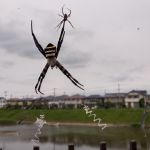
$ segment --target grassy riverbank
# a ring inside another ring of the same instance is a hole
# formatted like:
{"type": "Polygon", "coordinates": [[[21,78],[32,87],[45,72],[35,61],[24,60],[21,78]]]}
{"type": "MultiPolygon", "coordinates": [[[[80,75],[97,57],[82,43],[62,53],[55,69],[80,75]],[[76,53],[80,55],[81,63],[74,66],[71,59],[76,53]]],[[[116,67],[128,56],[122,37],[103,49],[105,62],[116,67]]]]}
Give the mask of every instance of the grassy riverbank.
{"type": "MultiPolygon", "coordinates": [[[[83,123],[93,123],[93,117],[88,117],[83,109],[64,109],[44,110],[5,110],[1,109],[0,112],[0,124],[14,124],[22,122],[28,122],[33,123],[40,114],[44,114],[47,122],[67,122],[74,123],[72,122],[83,123]]],[[[103,123],[117,124],[116,125],[120,124],[135,125],[140,124],[141,120],[141,117],[143,113],[143,109],[97,109],[92,112],[96,114],[96,118],[101,118],[103,123]]],[[[149,113],[146,119],[146,124],[149,125],[150,125],[150,115],[149,113]]]]}

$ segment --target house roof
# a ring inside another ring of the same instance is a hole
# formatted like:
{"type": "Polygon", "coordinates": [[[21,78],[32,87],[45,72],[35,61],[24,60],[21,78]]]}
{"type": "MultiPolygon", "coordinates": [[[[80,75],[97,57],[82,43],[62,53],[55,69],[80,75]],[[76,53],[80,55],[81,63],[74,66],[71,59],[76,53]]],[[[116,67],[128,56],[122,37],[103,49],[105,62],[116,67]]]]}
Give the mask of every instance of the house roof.
{"type": "Polygon", "coordinates": [[[99,95],[88,95],[90,96],[86,97],[86,99],[100,99],[105,98],[103,96],[99,95]]]}
{"type": "Polygon", "coordinates": [[[143,95],[147,95],[147,91],[145,90],[133,90],[131,91],[127,94],[132,93],[137,93],[143,95]]]}
{"type": "Polygon", "coordinates": [[[70,96],[70,98],[75,99],[81,99],[86,97],[84,95],[76,94],[77,95],[70,96]]]}
{"type": "Polygon", "coordinates": [[[4,97],[0,97],[0,99],[6,99],[4,97]]]}
{"type": "Polygon", "coordinates": [[[127,93],[106,93],[105,96],[106,98],[111,97],[125,97],[127,93]]]}
{"type": "Polygon", "coordinates": [[[56,98],[61,100],[68,99],[70,97],[67,95],[59,95],[61,96],[57,96],[56,98]]]}

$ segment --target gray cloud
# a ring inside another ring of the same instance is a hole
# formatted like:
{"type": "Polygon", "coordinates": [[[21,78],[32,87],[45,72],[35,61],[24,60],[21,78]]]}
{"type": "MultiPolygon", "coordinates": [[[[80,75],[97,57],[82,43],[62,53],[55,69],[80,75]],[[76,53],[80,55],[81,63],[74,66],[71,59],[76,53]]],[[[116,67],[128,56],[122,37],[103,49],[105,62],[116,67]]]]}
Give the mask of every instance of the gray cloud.
{"type": "Polygon", "coordinates": [[[144,65],[138,65],[136,66],[135,66],[129,69],[128,72],[129,73],[137,73],[137,74],[142,72],[143,70],[144,72],[144,65]]]}
{"type": "Polygon", "coordinates": [[[79,68],[84,67],[91,61],[90,55],[87,53],[79,51],[72,51],[70,52],[66,53],[68,54],[63,55],[63,59],[61,60],[63,64],[65,64],[75,68],[79,68]]]}
{"type": "Polygon", "coordinates": [[[118,70],[118,72],[114,73],[116,74],[111,73],[111,76],[107,77],[110,79],[108,80],[112,82],[116,82],[120,81],[118,82],[132,81],[136,80],[140,78],[138,75],[143,71],[144,67],[141,65],[136,66],[132,67],[133,66],[128,66],[128,68],[126,68],[122,71],[118,70]]]}
{"type": "Polygon", "coordinates": [[[8,69],[14,66],[16,64],[14,62],[10,61],[4,61],[0,63],[0,65],[3,69],[4,68],[8,69]]]}
{"type": "Polygon", "coordinates": [[[1,76],[0,77],[0,81],[3,82],[6,78],[1,76]]]}
{"type": "Polygon", "coordinates": [[[15,29],[18,27],[14,27],[13,22],[8,24],[2,25],[0,22],[0,47],[5,50],[9,53],[16,54],[20,56],[26,56],[34,58],[35,57],[34,52],[32,49],[32,44],[30,40],[31,39],[31,35],[30,38],[28,38],[25,36],[23,35],[27,34],[22,32],[22,31],[15,29]],[[12,24],[12,26],[10,29],[10,24],[12,24]]]}
{"type": "Polygon", "coordinates": [[[70,29],[67,34],[68,34],[69,38],[74,38],[74,41],[78,42],[82,41],[81,40],[86,42],[88,40],[92,39],[94,37],[95,33],[90,29],[89,30],[78,28],[80,29],[72,29],[72,32],[70,29]]]}
{"type": "Polygon", "coordinates": [[[112,75],[108,77],[110,82],[116,82],[114,83],[119,82],[130,81],[134,79],[128,74],[121,73],[123,74],[119,73],[117,74],[116,72],[116,74],[112,74],[112,75]]]}
{"type": "MultiPolygon", "coordinates": [[[[10,18],[10,21],[6,23],[4,23],[0,22],[0,48],[4,49],[6,51],[11,54],[11,53],[16,54],[22,57],[35,58],[35,59],[42,58],[42,57],[35,45],[31,34],[30,27],[30,19],[28,22],[24,22],[21,18],[17,20],[14,18],[10,18]]],[[[41,26],[38,31],[43,34],[41,34],[41,40],[39,37],[39,41],[45,41],[45,38],[50,34],[47,34],[45,33],[51,32],[47,29],[49,29],[48,23],[49,24],[54,20],[54,16],[52,12],[46,11],[42,11],[38,9],[35,9],[34,12],[41,19],[45,21],[39,21],[39,23],[41,26]],[[46,35],[44,39],[43,38],[44,33],[46,34],[46,35]],[[51,16],[50,18],[48,17],[51,16]]],[[[37,27],[36,28],[37,30],[37,27]]],[[[36,36],[36,33],[35,34],[36,36]]]]}

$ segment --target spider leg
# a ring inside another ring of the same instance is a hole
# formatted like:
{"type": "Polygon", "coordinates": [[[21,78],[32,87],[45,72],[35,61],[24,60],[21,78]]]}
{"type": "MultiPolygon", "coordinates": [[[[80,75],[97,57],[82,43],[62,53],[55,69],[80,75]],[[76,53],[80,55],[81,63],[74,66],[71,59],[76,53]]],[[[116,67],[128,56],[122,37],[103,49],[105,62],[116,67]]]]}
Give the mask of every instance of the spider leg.
{"type": "Polygon", "coordinates": [[[38,79],[38,81],[35,87],[35,92],[38,94],[39,91],[41,94],[45,94],[40,91],[41,85],[46,74],[48,70],[49,66],[49,64],[47,63],[41,73],[38,79]]]}
{"type": "Polygon", "coordinates": [[[41,78],[40,83],[38,88],[38,92],[42,94],[45,94],[40,91],[40,90],[42,82],[44,78],[41,78]]]}
{"type": "Polygon", "coordinates": [[[40,78],[39,76],[38,81],[35,87],[35,91],[37,95],[38,93],[37,89],[39,86],[40,81],[41,83],[42,76],[40,74],[40,78]]]}
{"type": "Polygon", "coordinates": [[[58,14],[60,17],[64,18],[64,16],[63,16],[59,14],[58,14]]]}
{"type": "Polygon", "coordinates": [[[70,21],[68,20],[67,20],[72,27],[73,29],[74,27],[70,21]]]}
{"type": "Polygon", "coordinates": [[[62,43],[64,38],[65,32],[65,30],[62,34],[62,38],[61,36],[60,41],[62,43]]]}
{"type": "Polygon", "coordinates": [[[59,30],[60,28],[62,23],[61,23],[57,26],[58,28],[59,30]]]}
{"type": "Polygon", "coordinates": [[[33,31],[32,19],[31,22],[31,30],[32,36],[36,46],[40,52],[45,56],[43,57],[46,57],[44,51],[44,50],[40,44],[39,43],[33,31]]]}
{"type": "Polygon", "coordinates": [[[57,25],[58,29],[59,29],[64,20],[63,20],[57,25]]]}
{"type": "Polygon", "coordinates": [[[71,10],[67,8],[70,12],[68,16],[67,17],[69,18],[71,14],[71,10]]]}
{"type": "Polygon", "coordinates": [[[65,15],[63,10],[64,6],[63,4],[62,11],[63,17],[65,15]]]}
{"type": "Polygon", "coordinates": [[[61,32],[61,34],[58,41],[56,54],[56,58],[57,58],[62,44],[64,38],[65,32],[63,29],[61,32]]]}
{"type": "Polygon", "coordinates": [[[67,76],[75,86],[79,87],[80,89],[85,90],[80,86],[84,86],[76,80],[63,66],[57,61],[56,64],[57,67],[61,70],[63,74],[67,76]]]}

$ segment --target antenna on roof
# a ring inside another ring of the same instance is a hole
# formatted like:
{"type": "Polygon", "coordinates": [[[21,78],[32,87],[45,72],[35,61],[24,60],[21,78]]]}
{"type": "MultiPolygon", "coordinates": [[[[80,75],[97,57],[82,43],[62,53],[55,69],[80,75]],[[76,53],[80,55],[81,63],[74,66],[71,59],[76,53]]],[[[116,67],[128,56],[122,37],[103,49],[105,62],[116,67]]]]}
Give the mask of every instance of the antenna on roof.
{"type": "Polygon", "coordinates": [[[8,92],[6,91],[4,91],[4,96],[6,100],[7,96],[8,92]]]}

